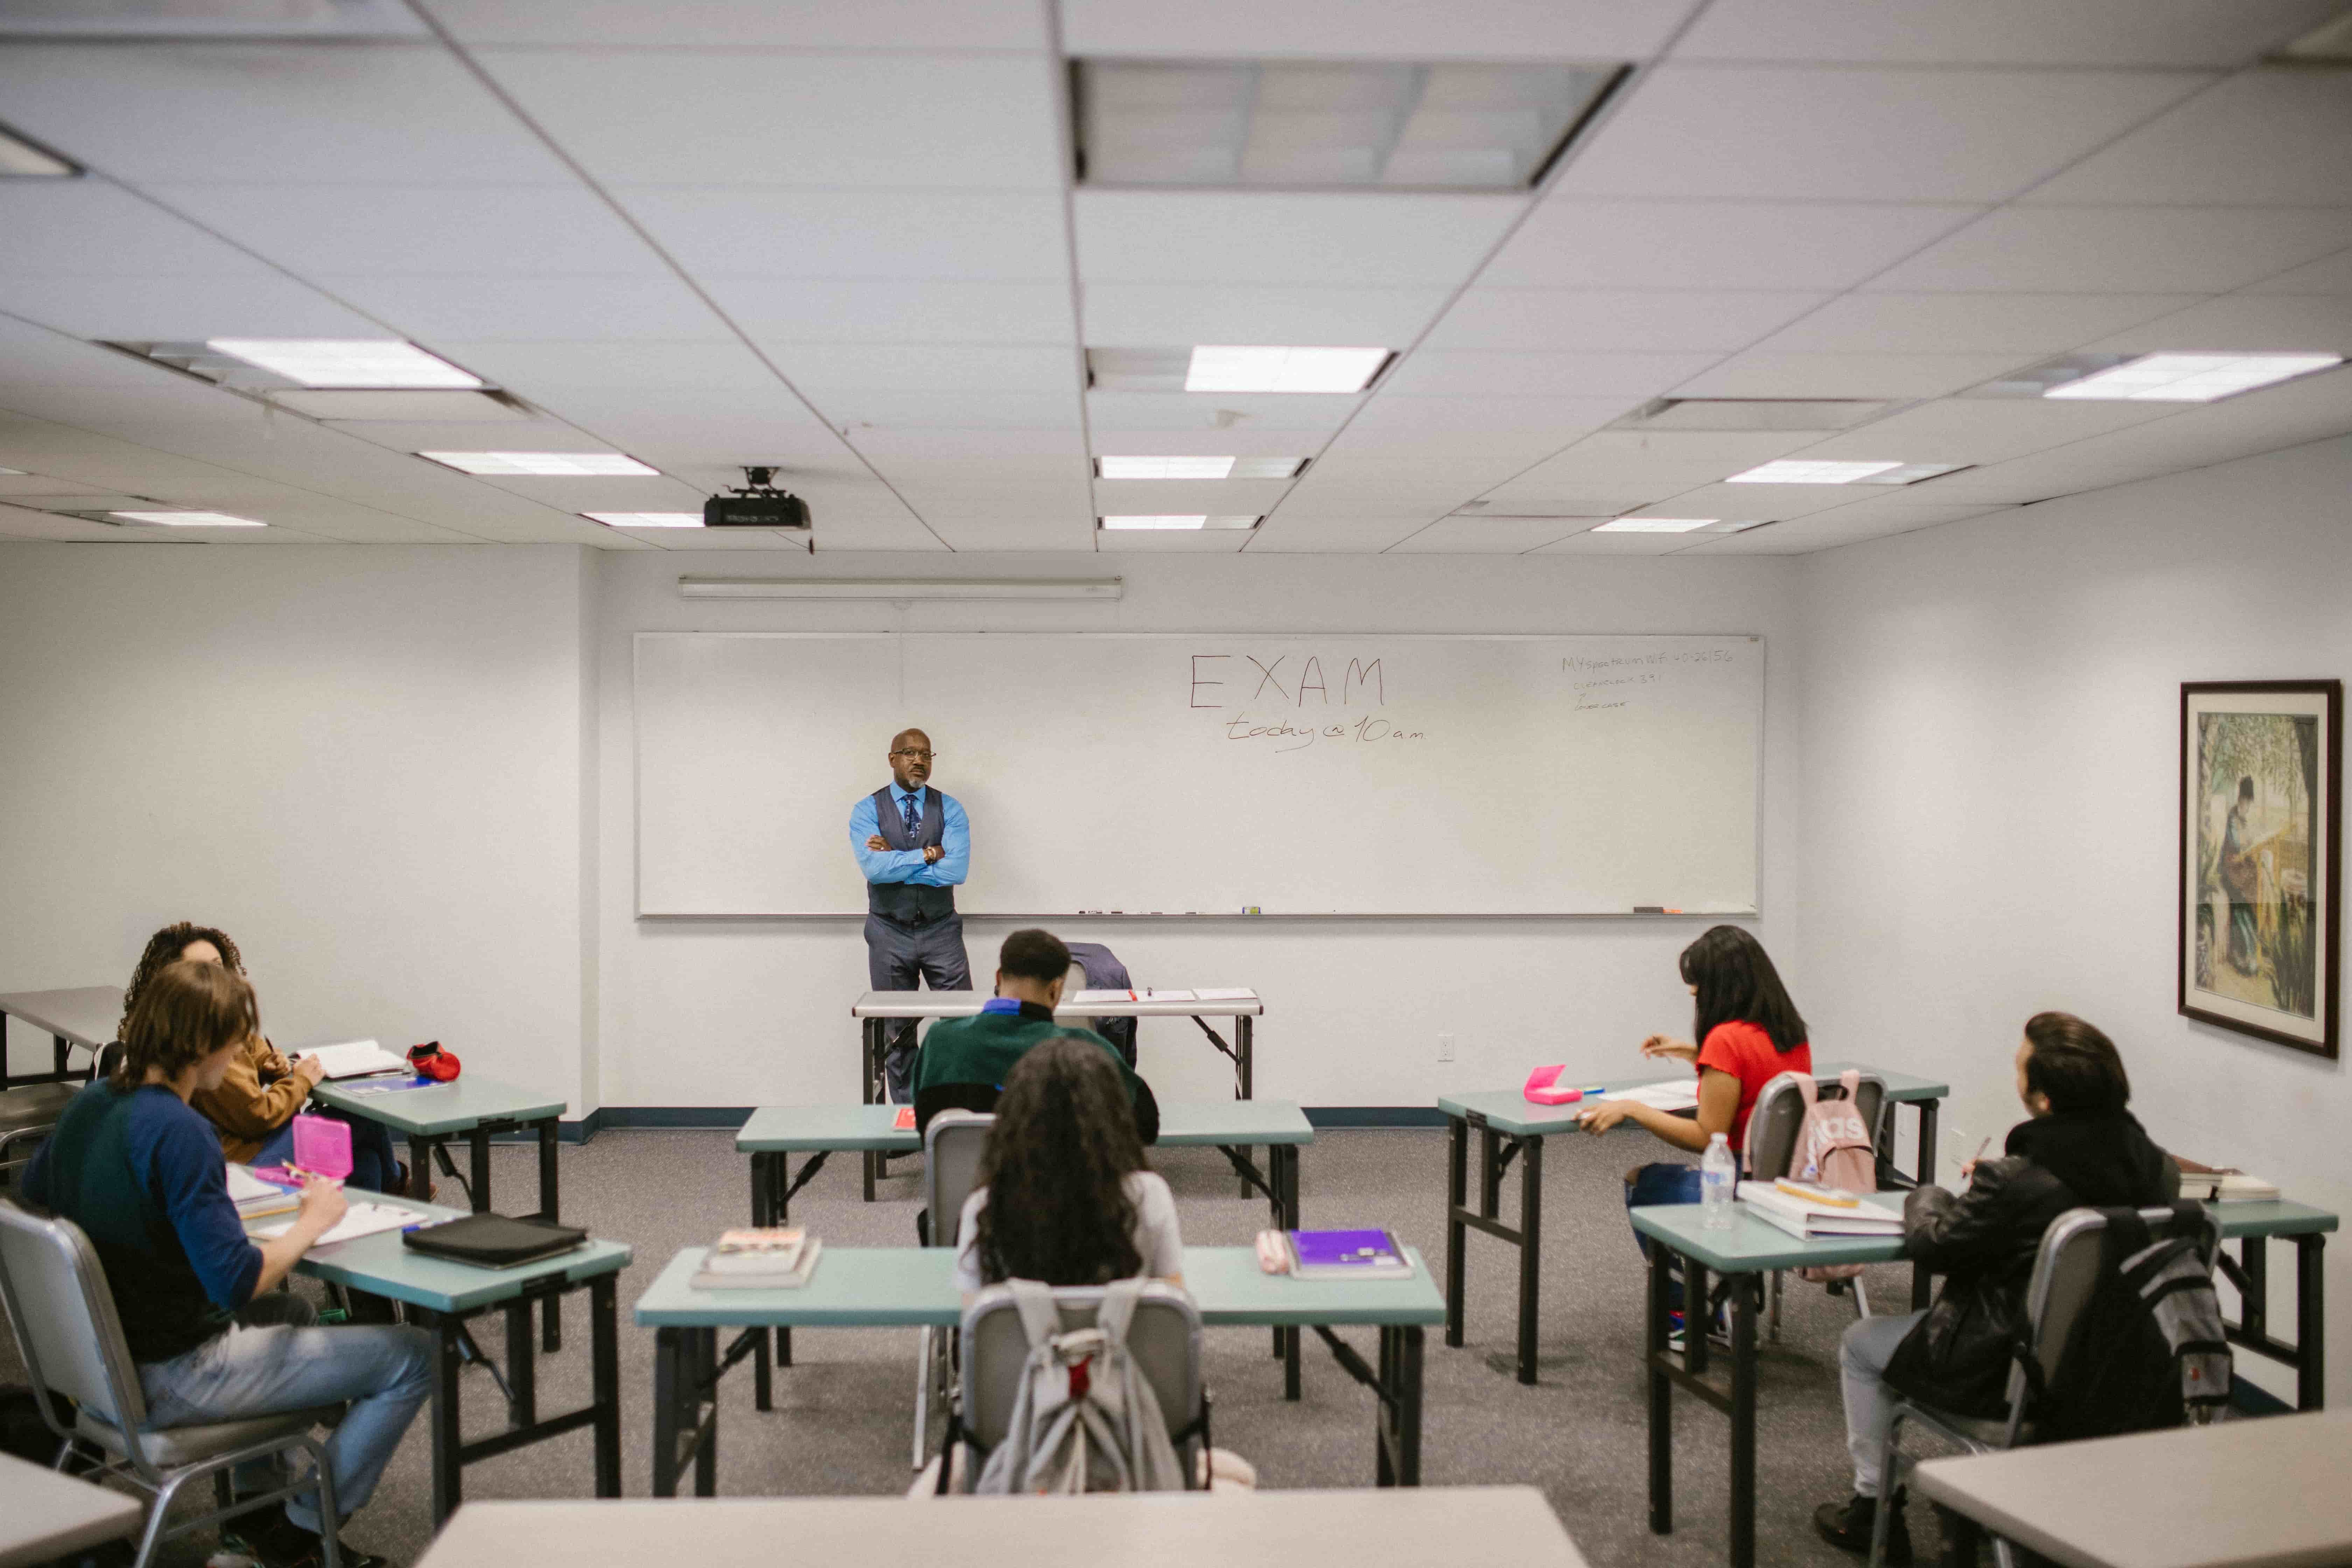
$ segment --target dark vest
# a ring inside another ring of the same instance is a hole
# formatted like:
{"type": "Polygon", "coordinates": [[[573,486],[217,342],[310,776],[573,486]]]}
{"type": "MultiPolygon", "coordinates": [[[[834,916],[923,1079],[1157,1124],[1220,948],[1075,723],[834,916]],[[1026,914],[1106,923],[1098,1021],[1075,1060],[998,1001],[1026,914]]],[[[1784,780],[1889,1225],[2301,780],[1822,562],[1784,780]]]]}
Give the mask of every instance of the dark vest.
{"type": "MultiPolygon", "coordinates": [[[[950,888],[898,882],[868,884],[869,911],[905,924],[923,924],[954,914],[953,892],[950,888]]],[[[937,790],[927,786],[921,794],[919,827],[909,838],[897,801],[887,784],[874,793],[878,832],[892,850],[920,849],[941,844],[944,821],[944,798],[937,790]]]]}

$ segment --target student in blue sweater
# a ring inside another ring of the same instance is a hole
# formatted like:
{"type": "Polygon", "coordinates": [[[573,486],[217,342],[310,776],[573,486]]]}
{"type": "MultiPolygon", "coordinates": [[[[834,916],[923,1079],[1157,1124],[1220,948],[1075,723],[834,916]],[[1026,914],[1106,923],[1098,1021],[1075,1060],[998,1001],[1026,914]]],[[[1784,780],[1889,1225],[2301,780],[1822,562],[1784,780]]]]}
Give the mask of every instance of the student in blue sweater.
{"type": "MultiPolygon", "coordinates": [[[[80,1226],[100,1258],[155,1429],[341,1403],[350,1409],[325,1446],[339,1509],[347,1515],[368,1500],[409,1423],[430,1392],[434,1342],[421,1330],[404,1326],[320,1327],[308,1300],[275,1288],[346,1209],[339,1183],[311,1182],[289,1232],[266,1243],[248,1238],[226,1190],[222,1150],[213,1126],[187,1103],[196,1092],[216,1087],[258,1027],[252,986],[222,964],[180,960],[154,973],[124,1027],[124,1057],[113,1076],[82,1089],[25,1174],[25,1199],[80,1226]]],[[[315,1568],[324,1558],[314,1499],[296,1498],[283,1510],[240,1517],[239,1543],[268,1568],[315,1568]]],[[[347,1568],[375,1568],[380,1560],[342,1544],[347,1568]]]]}

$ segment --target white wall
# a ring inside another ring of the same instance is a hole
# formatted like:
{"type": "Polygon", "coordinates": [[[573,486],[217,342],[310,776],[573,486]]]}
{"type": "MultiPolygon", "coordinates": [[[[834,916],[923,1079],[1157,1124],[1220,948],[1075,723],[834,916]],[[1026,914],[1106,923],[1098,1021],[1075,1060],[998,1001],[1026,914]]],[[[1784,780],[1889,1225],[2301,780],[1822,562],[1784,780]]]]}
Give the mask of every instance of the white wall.
{"type": "MultiPolygon", "coordinates": [[[[2275,1177],[2292,1194],[2339,1210],[2352,1208],[2352,1170],[2343,1158],[2352,1093],[2341,1064],[2179,1017],[2175,1008],[2179,685],[2182,680],[2344,678],[2352,668],[2352,439],[2338,439],[1817,555],[1807,562],[1801,829],[1805,871],[1800,994],[1820,1038],[1955,1084],[1946,1120],[1966,1129],[1967,1147],[1946,1136],[1947,1166],[2019,1119],[2008,1062],[2024,1019],[2043,1007],[2074,1011],[2105,1028],[2126,1056],[2139,1115],[2158,1141],[2208,1163],[2236,1164],[2275,1177]]],[[[2337,1306],[2330,1397],[2352,1395],[2352,1316],[2337,1306]]],[[[2274,1331],[2292,1336],[2291,1270],[2273,1247],[2274,1331]]],[[[2331,1248],[2330,1290],[2343,1303],[2352,1272],[2343,1246],[2331,1248]]]]}
{"type": "MultiPolygon", "coordinates": [[[[438,1037],[474,1067],[582,1099],[583,978],[583,559],[571,549],[14,544],[0,556],[0,990],[124,983],[148,933],[175,919],[221,926],[242,945],[273,1037],[288,1044],[365,1033],[398,1046],[438,1037]]],[[[20,1068],[47,1056],[47,1043],[19,1025],[11,1031],[20,1068]]]]}
{"type": "MultiPolygon", "coordinates": [[[[633,918],[630,638],[637,630],[925,629],[1641,632],[1761,632],[1767,639],[1767,730],[1760,932],[1769,943],[1793,931],[1797,633],[1794,563],[1776,559],[1076,556],[1019,557],[1020,574],[1122,574],[1127,596],[1116,605],[688,603],[676,595],[679,574],[775,574],[776,557],[611,553],[601,557],[603,1100],[614,1106],[835,1102],[856,1094],[856,1035],[846,1008],[867,982],[856,921],[641,922],[633,918]]],[[[1107,942],[1139,976],[1161,984],[1253,984],[1265,994],[1256,1092],[1317,1105],[1428,1106],[1442,1087],[1517,1082],[1536,1062],[1565,1060],[1584,1072],[1640,1070],[1633,1044],[1654,1028],[1686,1029],[1690,1009],[1673,961],[1698,922],[1482,921],[1066,921],[1062,935],[1107,942]],[[1439,1032],[1458,1037],[1454,1064],[1435,1060],[1439,1032]]],[[[1143,1068],[1165,1100],[1229,1093],[1223,1062],[1188,1023],[1152,1020],[1143,1026],[1143,1068]]],[[[822,556],[796,570],[845,575],[908,574],[905,557],[822,556]]],[[[936,557],[922,562],[922,575],[1006,574],[1005,558],[936,557]]],[[[1004,924],[971,922],[966,942],[983,987],[1004,924]]],[[[905,724],[948,721],[912,710],[871,716],[877,784],[888,735],[905,724]]],[[[809,802],[811,831],[837,835],[853,800],[809,802]]],[[[936,782],[956,791],[956,759],[944,750],[936,782]]]]}

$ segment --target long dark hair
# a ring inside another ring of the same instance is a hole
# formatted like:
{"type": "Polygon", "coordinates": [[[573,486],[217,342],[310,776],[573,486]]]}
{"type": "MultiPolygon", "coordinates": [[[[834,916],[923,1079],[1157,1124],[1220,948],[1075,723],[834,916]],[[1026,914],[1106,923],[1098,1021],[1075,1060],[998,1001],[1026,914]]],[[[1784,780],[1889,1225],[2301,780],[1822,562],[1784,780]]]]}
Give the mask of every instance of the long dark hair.
{"type": "Polygon", "coordinates": [[[241,975],[245,973],[238,947],[226,933],[217,929],[180,921],[157,931],[149,940],[124,994],[124,1009],[117,1037],[127,1040],[131,1018],[150,982],[163,968],[178,962],[186,947],[198,941],[209,942],[220,953],[223,964],[230,973],[241,975]]]}
{"type": "Polygon", "coordinates": [[[1807,1026],[1788,994],[1767,952],[1748,931],[1729,925],[1717,925],[1706,931],[1681,952],[1679,965],[1684,981],[1696,987],[1695,1041],[1703,1046],[1708,1034],[1720,1024],[1741,1020],[1764,1029],[1777,1050],[1784,1054],[1808,1042],[1807,1026]]]}
{"type": "Polygon", "coordinates": [[[1138,1214],[1123,1178],[1147,1167],[1128,1090],[1109,1054],[1096,1041],[1059,1035],[1024,1053],[1006,1079],[977,1177],[989,1194],[977,1221],[976,1249],[983,1279],[1027,1279],[1055,1286],[1089,1286],[1136,1276],[1144,1265],[1131,1234],[1138,1214]]]}
{"type": "Polygon", "coordinates": [[[247,1038],[257,1030],[257,1008],[252,986],[242,977],[222,965],[189,960],[168,963],[149,977],[123,1031],[125,1050],[109,1080],[117,1090],[127,1090],[143,1084],[152,1068],[169,1079],[229,1045],[247,1038]]]}

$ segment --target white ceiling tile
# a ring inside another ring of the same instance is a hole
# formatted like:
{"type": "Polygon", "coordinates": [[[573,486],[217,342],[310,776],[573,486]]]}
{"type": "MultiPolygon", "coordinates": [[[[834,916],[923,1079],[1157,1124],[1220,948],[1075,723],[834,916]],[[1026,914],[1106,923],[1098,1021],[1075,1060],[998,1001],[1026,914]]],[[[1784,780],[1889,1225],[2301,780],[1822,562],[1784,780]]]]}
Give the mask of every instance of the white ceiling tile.
{"type": "Polygon", "coordinates": [[[1391,547],[1394,553],[1523,554],[1591,526],[1593,519],[1445,518],[1438,520],[1391,547]]]}
{"type": "Polygon", "coordinates": [[[761,342],[761,348],[794,384],[822,406],[838,393],[867,390],[1045,393],[1077,390],[1082,374],[1078,354],[1069,346],[979,346],[965,344],[880,344],[761,342]]]}
{"type": "Polygon", "coordinates": [[[0,96],[14,127],[108,174],[135,182],[404,183],[458,177],[471,183],[572,184],[571,172],[460,61],[438,46],[384,43],[276,45],[36,45],[18,42],[0,53],[0,96]]]}
{"type": "Polygon", "coordinates": [[[982,457],[1053,457],[1086,459],[1084,435],[1074,426],[1034,428],[922,428],[862,429],[856,433],[851,445],[880,466],[902,459],[951,461],[982,457]]]}
{"type": "Polygon", "coordinates": [[[925,520],[951,550],[990,552],[1091,551],[1096,530],[1091,516],[1073,515],[1066,517],[977,515],[946,510],[925,514],[925,520]]]}
{"type": "Polygon", "coordinates": [[[374,338],[384,336],[383,327],[304,284],[273,272],[236,276],[180,275],[133,277],[99,273],[78,276],[0,274],[0,309],[75,337],[97,340],[186,342],[223,336],[374,338]]]}
{"type": "Polygon", "coordinates": [[[1374,397],[1334,443],[1334,451],[1360,449],[1368,455],[1518,454],[1530,460],[1553,451],[1630,411],[1643,399],[1631,395],[1591,398],[1413,397],[1385,391],[1374,397]]]}
{"type": "Polygon", "coordinates": [[[1818,353],[2053,353],[2074,348],[2097,337],[2195,304],[2200,296],[2185,294],[1868,293],[1840,296],[1756,345],[1762,351],[1818,353]]]}
{"type": "Polygon", "coordinates": [[[1564,195],[1635,197],[1668,193],[1685,198],[1997,202],[2065,166],[2210,79],[2192,73],[1699,66],[1668,65],[1648,75],[1561,174],[1556,188],[1564,195]]]}
{"type": "Polygon", "coordinates": [[[946,458],[897,457],[872,459],[883,477],[904,494],[965,493],[978,498],[1001,490],[1023,495],[1085,496],[1090,468],[1084,457],[1074,453],[1059,455],[991,455],[946,458]]]}
{"type": "Polygon", "coordinates": [[[1100,515],[1265,515],[1281,502],[1293,485],[1291,480],[1184,481],[1181,480],[1112,480],[1097,479],[1093,483],[1094,510],[1100,515]]]}
{"type": "Polygon", "coordinates": [[[26,179],[0,180],[0,275],[46,275],[81,279],[109,276],[274,277],[268,265],[122,187],[97,177],[65,181],[26,179]]]}
{"type": "Polygon", "coordinates": [[[320,289],[353,303],[415,342],[511,342],[603,340],[727,340],[732,337],[725,323],[685,285],[672,277],[617,276],[452,277],[440,275],[360,276],[323,274],[312,277],[320,289]]]}
{"type": "Polygon", "coordinates": [[[1733,357],[1673,388],[1677,396],[1742,398],[1925,398],[1940,396],[1974,385],[2017,368],[2018,356],[2011,352],[1987,354],[1790,353],[1758,349],[1733,357]]]}
{"type": "Polygon", "coordinates": [[[1698,203],[1567,200],[1556,197],[1542,202],[1479,277],[1482,287],[1616,289],[1815,290],[1850,289],[1966,222],[1983,209],[1958,205],[1698,203]]]}
{"type": "Polygon", "coordinates": [[[1551,519],[1564,517],[1580,519],[1605,518],[1644,510],[1664,494],[1690,488],[1686,482],[1656,487],[1625,484],[1612,488],[1599,482],[1589,482],[1580,487],[1566,485],[1538,488],[1499,487],[1458,510],[1489,518],[1519,517],[1551,519]]]}
{"type": "Polygon", "coordinates": [[[690,273],[776,278],[1003,279],[1038,281],[1067,279],[1068,270],[1062,198],[1055,193],[1010,191],[811,190],[786,192],[698,187],[632,187],[612,193],[690,273]]]}
{"type": "Polygon", "coordinates": [[[155,184],[155,195],[191,217],[299,274],[434,274],[455,290],[470,276],[604,275],[667,277],[661,259],[595,195],[578,186],[265,184],[155,184]]]}
{"type": "Polygon", "coordinates": [[[1183,6],[1142,5],[1125,0],[1062,0],[1063,47],[1072,55],[1267,58],[1284,57],[1429,59],[1634,59],[1656,53],[1692,8],[1690,0],[1461,0],[1440,7],[1408,0],[1294,0],[1275,6],[1246,0],[1199,0],[1183,6]]]}
{"type": "Polygon", "coordinates": [[[613,184],[784,186],[1019,187],[1059,190],[1064,175],[1057,120],[1065,79],[1053,59],[1037,55],[929,56],[908,53],[799,54],[761,50],[572,48],[555,50],[493,47],[474,56],[552,138],[600,180],[613,184]]]}
{"type": "Polygon", "coordinates": [[[1399,396],[1595,397],[1623,395],[1637,398],[1659,395],[1706,369],[1719,357],[1711,353],[1563,353],[1424,349],[1412,354],[1388,374],[1387,385],[1399,396]]]}
{"type": "Polygon", "coordinates": [[[1530,553],[1541,555],[1596,555],[1657,556],[1673,553],[1688,545],[1688,535],[1624,532],[1599,533],[1589,530],[1566,536],[1530,553]]]}
{"type": "Polygon", "coordinates": [[[2352,295],[2273,295],[2241,294],[2207,300],[2083,345],[2086,352],[2135,353],[2161,349],[2333,352],[2352,356],[2352,295]]]}
{"type": "Polygon", "coordinates": [[[1088,283],[1281,283],[1383,288],[1436,284],[1451,287],[1471,273],[1527,205],[1519,195],[1079,190],[1075,200],[1079,274],[1088,283]]]}
{"type": "Polygon", "coordinates": [[[1207,343],[1259,343],[1401,346],[1415,340],[1444,306],[1450,291],[1444,288],[1388,289],[1089,283],[1082,290],[1087,345],[1145,348],[1207,343]]]}
{"type": "Polygon", "coordinates": [[[1076,335],[1070,289],[1066,282],[1010,282],[928,279],[737,277],[703,274],[696,279],[740,329],[757,342],[781,343],[1075,343],[1076,335]]]}
{"type": "Polygon", "coordinates": [[[2012,503],[1988,502],[1938,509],[1935,515],[1843,521],[1841,510],[1778,523],[1770,527],[1710,538],[1675,553],[1696,555],[1779,555],[1803,554],[1939,526],[1945,523],[2015,509],[2012,503]]]}
{"type": "Polygon", "coordinates": [[[1096,543],[1097,552],[1108,555],[1129,553],[1233,553],[1241,552],[1253,537],[1255,530],[1228,528],[1192,530],[1097,530],[1096,543]]]}
{"type": "Polygon", "coordinates": [[[824,417],[837,426],[848,426],[855,439],[859,426],[917,428],[986,428],[1040,429],[1063,425],[1075,431],[1080,427],[1080,405],[1074,376],[1071,388],[1062,393],[1024,392],[984,394],[967,391],[898,390],[881,388],[830,390],[817,404],[824,417]]]}
{"type": "Polygon", "coordinates": [[[1726,520],[1777,520],[1810,514],[1855,500],[1853,485],[1730,484],[1716,483],[1690,487],[1657,498],[1646,508],[1656,515],[1706,517],[1726,520]]]}
{"type": "Polygon", "coordinates": [[[2341,71],[2273,68],[2248,72],[2224,81],[2050,180],[2022,199],[2032,203],[2097,205],[2113,203],[2231,205],[2352,205],[2352,91],[2341,71]]]}
{"type": "Polygon", "coordinates": [[[716,460],[729,464],[839,458],[843,449],[836,433],[779,385],[767,393],[652,394],[627,387],[566,387],[551,399],[551,410],[598,441],[667,468],[676,462],[716,460]]]}
{"type": "Polygon", "coordinates": [[[1592,489],[1643,491],[1653,496],[1673,493],[1722,479],[1750,465],[1737,457],[1696,458],[1677,456],[1670,451],[1633,451],[1578,445],[1529,468],[1493,491],[1499,508],[1505,497],[1547,499],[1592,489]]]}
{"type": "Polygon", "coordinates": [[[2233,67],[2301,34],[2340,6],[2340,0],[2242,0],[2224,5],[2207,0],[1877,0],[1862,6],[1842,0],[1715,0],[1675,47],[1676,59],[1830,61],[1959,65],[2233,67]]]}
{"type": "Polygon", "coordinates": [[[2246,292],[2259,294],[2352,294],[2352,249],[2347,249],[2298,268],[2276,274],[2247,287],[2246,292]]]}
{"type": "Polygon", "coordinates": [[[2193,208],[2113,207],[2009,207],[1987,216],[1873,279],[1874,287],[1889,290],[1960,290],[2203,292],[2226,292],[2320,257],[2352,241],[2352,210],[2315,208],[2244,208],[2224,214],[2193,208]]]}
{"type": "Polygon", "coordinates": [[[1256,531],[1246,549],[1247,553],[1378,553],[1422,529],[1434,518],[1433,510],[1409,514],[1382,514],[1355,507],[1337,512],[1322,512],[1288,505],[1267,519],[1256,531]]]}
{"type": "Polygon", "coordinates": [[[879,47],[1044,49],[1049,47],[1044,11],[1029,0],[872,0],[846,6],[825,0],[763,0],[757,4],[709,4],[683,6],[662,0],[575,0],[553,8],[537,0],[431,0],[426,7],[462,43],[783,48],[879,47]]]}
{"type": "Polygon", "coordinates": [[[1832,437],[1802,451],[1807,458],[1854,459],[1898,458],[1907,462],[1961,462],[1989,464],[2165,416],[2174,406],[2143,403],[2034,399],[1945,399],[1901,410],[1857,430],[1832,437]]]}
{"type": "Polygon", "coordinates": [[[1448,310],[1423,345],[1424,349],[1546,350],[1591,352],[1728,351],[1744,348],[1831,297],[1821,292],[1596,291],[1479,287],[1466,291],[1448,310]]]}
{"type": "Polygon", "coordinates": [[[1166,394],[1090,391],[1084,395],[1087,416],[1100,449],[1106,438],[1119,432],[1150,430],[1213,433],[1234,428],[1328,437],[1365,399],[1361,397],[1316,395],[1166,394]]]}
{"type": "Polygon", "coordinates": [[[1753,466],[1806,447],[1822,439],[1819,431],[1749,431],[1600,430],[1585,437],[1562,455],[1563,463],[1603,462],[1616,458],[1638,463],[1753,466]]]}

